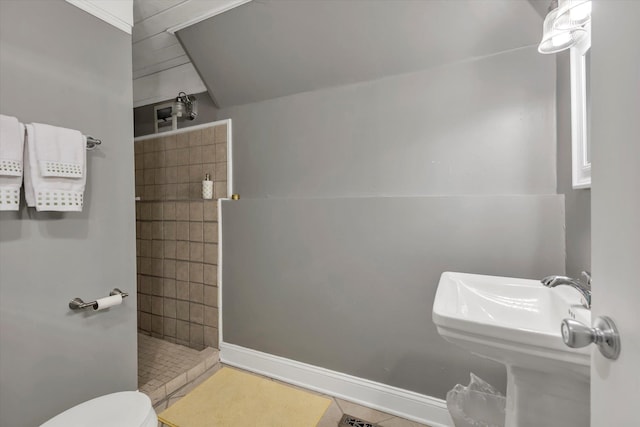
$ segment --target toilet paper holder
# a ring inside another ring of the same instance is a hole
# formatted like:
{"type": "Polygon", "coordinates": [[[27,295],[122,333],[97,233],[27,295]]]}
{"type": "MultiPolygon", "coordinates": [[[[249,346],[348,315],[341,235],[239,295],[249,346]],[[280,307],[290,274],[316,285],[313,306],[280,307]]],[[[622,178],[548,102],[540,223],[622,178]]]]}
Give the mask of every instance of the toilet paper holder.
{"type": "MultiPolygon", "coordinates": [[[[69,303],[69,308],[73,310],[79,310],[91,307],[94,309],[97,309],[97,301],[85,302],[80,298],[73,298],[69,303]]],[[[110,296],[121,295],[123,299],[130,294],[123,292],[118,288],[114,288],[109,294],[110,296]]]]}

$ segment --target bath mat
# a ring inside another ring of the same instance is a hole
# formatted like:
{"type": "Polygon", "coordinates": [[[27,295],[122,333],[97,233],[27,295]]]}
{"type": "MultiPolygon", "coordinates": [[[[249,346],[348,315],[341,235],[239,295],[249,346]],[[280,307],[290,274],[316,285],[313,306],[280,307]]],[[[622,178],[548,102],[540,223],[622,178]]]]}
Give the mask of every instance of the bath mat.
{"type": "Polygon", "coordinates": [[[158,417],[160,421],[171,427],[311,427],[315,427],[331,403],[330,399],[315,395],[271,380],[230,368],[224,367],[169,408],[162,412],[158,417]]]}

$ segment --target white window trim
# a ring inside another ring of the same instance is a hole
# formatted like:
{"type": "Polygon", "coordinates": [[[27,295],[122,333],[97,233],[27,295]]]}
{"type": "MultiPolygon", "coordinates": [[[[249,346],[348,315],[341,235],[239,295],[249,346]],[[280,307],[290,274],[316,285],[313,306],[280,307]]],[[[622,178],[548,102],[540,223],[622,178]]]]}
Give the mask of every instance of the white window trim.
{"type": "Polygon", "coordinates": [[[590,35],[590,28],[588,28],[589,36],[585,39],[584,43],[570,49],[571,106],[572,138],[572,178],[573,188],[578,189],[591,187],[591,170],[592,166],[587,157],[589,139],[587,115],[587,81],[585,56],[591,46],[590,35]]]}

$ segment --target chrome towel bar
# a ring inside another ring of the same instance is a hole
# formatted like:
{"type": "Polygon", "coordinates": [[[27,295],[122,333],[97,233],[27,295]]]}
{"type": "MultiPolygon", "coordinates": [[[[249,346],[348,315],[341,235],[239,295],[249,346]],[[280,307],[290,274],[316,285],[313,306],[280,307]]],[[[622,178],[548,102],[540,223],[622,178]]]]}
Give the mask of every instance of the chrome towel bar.
{"type": "MultiPolygon", "coordinates": [[[[94,309],[97,309],[97,301],[85,302],[80,298],[73,298],[69,303],[69,308],[73,310],[79,310],[91,307],[94,309]]],[[[130,294],[123,292],[118,288],[114,288],[109,295],[114,296],[120,294],[124,298],[130,294]]]]}
{"type": "Polygon", "coordinates": [[[98,146],[102,144],[102,140],[95,138],[91,136],[86,136],[86,149],[90,151],[95,149],[98,146]]]}

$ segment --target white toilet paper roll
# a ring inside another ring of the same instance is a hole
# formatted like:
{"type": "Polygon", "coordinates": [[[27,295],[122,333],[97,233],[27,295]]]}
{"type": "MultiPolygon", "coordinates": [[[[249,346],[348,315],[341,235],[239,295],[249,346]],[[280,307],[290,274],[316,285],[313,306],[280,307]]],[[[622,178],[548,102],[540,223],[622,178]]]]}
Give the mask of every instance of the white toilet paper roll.
{"type": "Polygon", "coordinates": [[[102,298],[96,300],[96,304],[94,304],[94,310],[99,311],[122,303],[122,295],[120,294],[102,298]]]}

